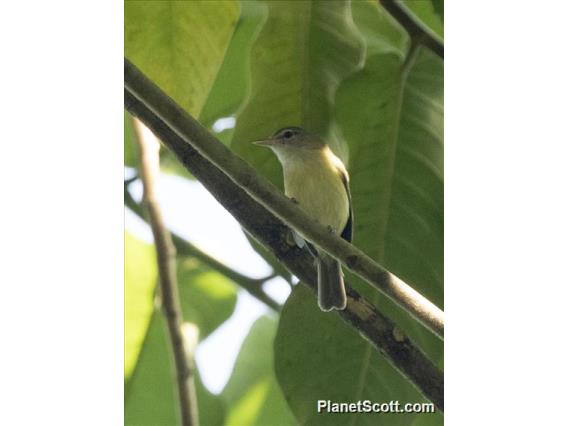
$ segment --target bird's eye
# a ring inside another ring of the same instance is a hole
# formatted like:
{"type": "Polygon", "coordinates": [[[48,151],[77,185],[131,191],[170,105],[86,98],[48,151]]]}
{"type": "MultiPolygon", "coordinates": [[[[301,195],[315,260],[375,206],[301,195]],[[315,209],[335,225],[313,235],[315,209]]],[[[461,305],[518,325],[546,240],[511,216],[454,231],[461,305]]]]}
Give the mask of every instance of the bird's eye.
{"type": "Polygon", "coordinates": [[[292,131],[288,130],[284,132],[283,136],[288,139],[292,137],[293,134],[292,131]]]}

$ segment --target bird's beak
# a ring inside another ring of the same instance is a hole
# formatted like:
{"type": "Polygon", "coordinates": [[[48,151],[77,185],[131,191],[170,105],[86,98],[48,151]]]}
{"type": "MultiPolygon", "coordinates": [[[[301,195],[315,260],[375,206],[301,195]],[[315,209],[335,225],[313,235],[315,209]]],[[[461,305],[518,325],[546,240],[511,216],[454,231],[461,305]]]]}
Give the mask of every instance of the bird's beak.
{"type": "Polygon", "coordinates": [[[260,146],[267,147],[271,147],[277,144],[278,141],[275,139],[268,139],[264,140],[260,140],[252,142],[254,144],[260,146]]]}

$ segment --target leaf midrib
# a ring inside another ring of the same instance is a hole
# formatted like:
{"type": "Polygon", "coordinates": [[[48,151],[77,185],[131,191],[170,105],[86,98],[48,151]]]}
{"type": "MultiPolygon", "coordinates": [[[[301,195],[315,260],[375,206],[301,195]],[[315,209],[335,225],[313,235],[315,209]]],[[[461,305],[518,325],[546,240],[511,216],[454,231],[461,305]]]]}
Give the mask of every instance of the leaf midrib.
{"type": "MultiPolygon", "coordinates": [[[[391,134],[392,136],[391,142],[392,146],[391,151],[390,173],[388,179],[388,193],[385,199],[388,203],[386,207],[386,214],[382,228],[383,237],[385,237],[390,217],[390,206],[392,199],[392,189],[394,178],[397,146],[398,144],[401,118],[405,86],[409,72],[414,62],[418,48],[408,50],[407,58],[401,68],[397,101],[397,108],[394,121],[395,127],[391,134]]],[[[362,367],[359,374],[360,380],[359,386],[355,400],[360,400],[366,384],[367,372],[369,368],[372,348],[370,344],[366,344],[364,351],[362,367]]],[[[386,238],[384,238],[379,242],[378,261],[383,262],[386,238]]],[[[350,426],[354,426],[357,416],[352,416],[350,426]]],[[[372,299],[375,303],[378,299],[378,293],[377,292],[372,299]]]]}

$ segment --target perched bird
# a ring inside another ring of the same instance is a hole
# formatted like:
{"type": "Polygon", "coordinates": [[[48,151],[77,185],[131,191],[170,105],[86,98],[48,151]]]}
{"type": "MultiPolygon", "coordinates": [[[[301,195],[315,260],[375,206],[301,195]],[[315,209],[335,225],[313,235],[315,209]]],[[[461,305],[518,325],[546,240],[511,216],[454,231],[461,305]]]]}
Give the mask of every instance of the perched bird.
{"type": "MultiPolygon", "coordinates": [[[[328,227],[347,241],[352,242],[353,226],[353,216],[349,186],[349,177],[345,167],[341,161],[321,138],[316,135],[308,133],[300,127],[288,127],[277,131],[271,138],[254,143],[272,149],[282,165],[284,178],[285,194],[295,200],[306,213],[323,225],[328,227]]],[[[318,303],[321,310],[328,311],[333,309],[342,310],[346,308],[346,296],[342,272],[340,263],[321,249],[316,248],[318,279],[318,303]]],[[[300,238],[300,244],[304,241],[300,238]]]]}

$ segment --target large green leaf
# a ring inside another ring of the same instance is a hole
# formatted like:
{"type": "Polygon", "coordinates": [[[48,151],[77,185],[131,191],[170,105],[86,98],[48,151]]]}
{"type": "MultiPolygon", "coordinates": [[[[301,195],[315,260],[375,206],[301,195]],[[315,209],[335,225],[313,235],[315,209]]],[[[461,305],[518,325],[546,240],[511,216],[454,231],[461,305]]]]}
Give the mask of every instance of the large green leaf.
{"type": "Polygon", "coordinates": [[[188,2],[172,1],[136,1],[126,0],[125,5],[125,55],[181,106],[194,116],[198,116],[202,108],[221,65],[239,15],[239,4],[234,1],[210,1],[196,0],[188,2]]]}
{"type": "Polygon", "coordinates": [[[330,400],[334,402],[356,402],[360,400],[368,400],[380,403],[398,399],[402,404],[408,402],[417,402],[423,400],[416,390],[400,380],[399,376],[375,350],[369,350],[370,346],[361,336],[343,322],[338,316],[320,311],[310,290],[301,285],[295,287],[291,296],[284,306],[275,343],[275,363],[278,380],[299,423],[310,425],[408,425],[414,417],[410,414],[328,413],[317,413],[317,400],[330,400]]]}
{"type": "MultiPolygon", "coordinates": [[[[181,106],[194,116],[199,116],[208,97],[224,58],[239,16],[239,3],[232,0],[216,1],[194,0],[185,2],[181,1],[158,1],[152,0],[140,1],[126,0],[125,5],[125,56],[137,66],[154,82],[181,106]]],[[[161,157],[162,171],[190,178],[190,175],[169,152],[165,151],[161,157]]]]}
{"type": "MultiPolygon", "coordinates": [[[[126,387],[125,396],[125,425],[172,425],[179,424],[179,412],[176,387],[173,368],[173,360],[166,331],[166,325],[161,312],[155,312],[152,318],[150,326],[135,373],[126,387]]],[[[205,389],[197,373],[195,381],[200,421],[201,425],[206,426],[222,425],[225,417],[225,407],[222,400],[205,389]]]]}
{"type": "MultiPolygon", "coordinates": [[[[353,2],[353,16],[368,46],[365,67],[342,81],[336,96],[335,117],[349,149],[351,185],[355,216],[355,244],[411,285],[439,306],[443,303],[443,62],[427,50],[417,50],[407,62],[408,36],[375,2],[353,2]]],[[[311,424],[343,424],[344,417],[315,416],[314,397],[348,402],[366,398],[381,402],[395,399],[401,402],[417,402],[422,400],[413,387],[399,374],[366,342],[351,332],[335,315],[319,313],[312,295],[297,287],[283,310],[277,337],[276,360],[277,375],[286,397],[299,421],[311,424]]],[[[348,280],[373,301],[420,345],[436,363],[441,363],[443,344],[404,312],[365,283],[348,273],[348,280]]],[[[348,424],[407,424],[423,416],[409,415],[401,416],[351,415],[348,424]]],[[[441,417],[429,416],[428,421],[441,423],[441,417]]]]}
{"type": "Polygon", "coordinates": [[[125,380],[130,377],[135,366],[145,337],[153,310],[153,296],[158,276],[155,252],[153,245],[141,242],[125,231],[125,248],[125,279],[124,283],[125,289],[125,311],[124,315],[125,339],[125,380]]]}
{"type": "Polygon", "coordinates": [[[283,426],[297,424],[287,406],[274,375],[272,344],[276,330],[277,322],[273,317],[263,316],[254,323],[240,350],[232,375],[221,395],[231,408],[227,416],[227,425],[234,426],[274,425],[283,426]]]}

